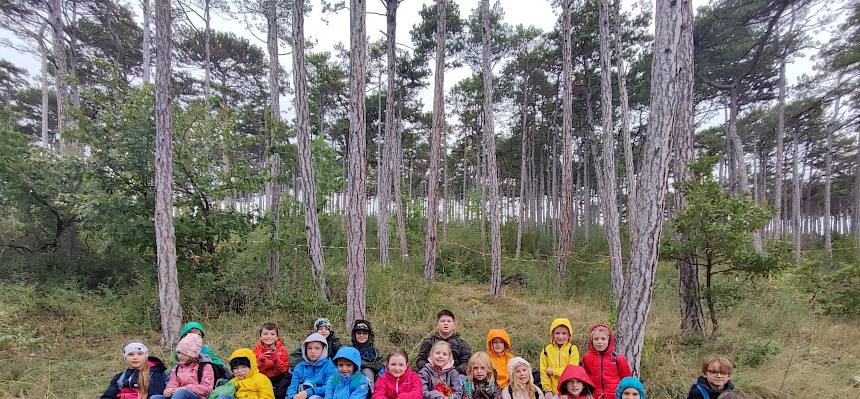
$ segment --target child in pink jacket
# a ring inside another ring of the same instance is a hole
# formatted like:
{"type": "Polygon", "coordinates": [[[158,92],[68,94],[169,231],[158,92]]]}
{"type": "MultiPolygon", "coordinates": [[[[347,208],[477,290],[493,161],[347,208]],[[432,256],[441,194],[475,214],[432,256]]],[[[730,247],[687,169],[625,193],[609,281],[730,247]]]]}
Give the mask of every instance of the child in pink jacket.
{"type": "Polygon", "coordinates": [[[202,346],[202,338],[195,334],[188,334],[181,339],[176,348],[178,363],[171,371],[169,381],[162,395],[155,395],[149,399],[162,399],[166,398],[179,399],[205,399],[211,392],[214,386],[215,376],[211,363],[205,362],[200,363],[200,353],[202,346]]]}

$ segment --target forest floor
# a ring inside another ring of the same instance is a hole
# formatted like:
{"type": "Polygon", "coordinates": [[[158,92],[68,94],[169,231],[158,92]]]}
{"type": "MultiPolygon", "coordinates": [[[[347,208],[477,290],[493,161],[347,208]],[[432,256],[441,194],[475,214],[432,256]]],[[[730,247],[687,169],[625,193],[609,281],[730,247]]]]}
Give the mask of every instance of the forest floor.
{"type": "MultiPolygon", "coordinates": [[[[729,289],[720,311],[720,332],[709,338],[683,336],[679,331],[673,266],[661,265],[655,287],[654,305],[650,314],[641,373],[651,399],[685,398],[691,382],[696,378],[701,357],[713,352],[729,355],[737,364],[732,380],[754,398],[860,398],[860,389],[851,380],[860,373],[860,322],[821,315],[812,309],[807,300],[778,280],[739,284],[729,289]]],[[[540,350],[548,341],[548,323],[555,317],[569,317],[574,324],[574,342],[583,354],[587,349],[585,334],[589,325],[612,319],[606,269],[600,266],[576,266],[562,283],[555,278],[551,264],[521,262],[504,273],[519,284],[505,286],[502,299],[489,299],[488,286],[443,275],[438,283],[425,287],[416,266],[413,271],[399,271],[397,265],[385,272],[377,265],[370,265],[368,273],[368,317],[375,325],[377,345],[382,351],[399,344],[414,355],[422,338],[434,327],[436,310],[449,307],[457,316],[457,329],[475,350],[486,350],[484,342],[488,328],[504,328],[511,334],[514,352],[536,363],[540,350]]],[[[136,301],[155,295],[154,288],[124,294],[83,292],[73,287],[42,290],[31,285],[1,283],[0,288],[0,398],[93,398],[99,395],[113,375],[124,367],[119,350],[131,339],[152,343],[158,342],[158,333],[146,326],[158,326],[157,308],[135,306],[136,301]]],[[[301,340],[313,319],[324,314],[330,318],[343,342],[350,338],[343,328],[343,305],[302,304],[291,310],[273,310],[259,307],[239,313],[185,315],[189,318],[199,318],[207,329],[206,342],[224,358],[235,348],[254,345],[259,325],[269,320],[279,323],[285,344],[292,349],[301,340]]],[[[343,286],[345,270],[329,267],[335,291],[343,286]]],[[[169,357],[162,348],[153,348],[154,356],[169,357]]]]}

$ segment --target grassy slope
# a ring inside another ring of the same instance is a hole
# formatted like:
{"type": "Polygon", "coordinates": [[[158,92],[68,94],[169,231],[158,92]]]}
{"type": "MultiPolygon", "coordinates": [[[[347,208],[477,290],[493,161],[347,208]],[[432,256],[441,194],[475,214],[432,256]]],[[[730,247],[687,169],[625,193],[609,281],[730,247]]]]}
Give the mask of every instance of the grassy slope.
{"type": "MultiPolygon", "coordinates": [[[[754,397],[773,398],[799,397],[844,398],[860,396],[860,388],[851,387],[851,378],[860,373],[860,322],[839,320],[813,314],[806,303],[798,300],[774,281],[771,285],[743,288],[738,299],[721,319],[721,335],[707,341],[680,336],[677,331],[678,320],[672,267],[666,266],[659,271],[643,363],[643,378],[652,398],[684,398],[691,381],[696,377],[699,359],[710,351],[725,353],[740,363],[733,380],[754,397]]],[[[489,299],[487,286],[461,281],[440,282],[429,287],[423,285],[419,272],[383,272],[375,265],[369,269],[368,316],[375,325],[378,345],[384,350],[397,343],[414,355],[421,338],[433,327],[435,311],[446,306],[457,314],[458,328],[474,349],[483,348],[487,329],[500,326],[511,332],[515,352],[534,362],[548,338],[547,326],[552,317],[569,317],[574,325],[574,342],[585,352],[585,331],[590,324],[610,319],[608,283],[600,266],[579,266],[561,284],[554,279],[551,266],[525,262],[511,265],[505,275],[518,271],[526,277],[527,287],[506,287],[503,299],[489,299]]],[[[141,326],[157,324],[157,313],[128,318],[129,296],[82,294],[70,289],[42,293],[31,287],[0,285],[0,398],[96,398],[112,375],[123,367],[119,350],[130,338],[155,343],[159,335],[141,326]]],[[[281,324],[287,346],[296,346],[308,325],[318,314],[327,313],[337,328],[343,329],[343,306],[312,303],[289,312],[272,312],[265,309],[246,314],[228,314],[204,319],[208,344],[224,357],[237,347],[253,345],[258,325],[271,319],[281,324]]],[[[343,287],[344,270],[330,270],[335,288],[343,287]]],[[[155,354],[165,359],[165,352],[155,348],[155,354]]]]}

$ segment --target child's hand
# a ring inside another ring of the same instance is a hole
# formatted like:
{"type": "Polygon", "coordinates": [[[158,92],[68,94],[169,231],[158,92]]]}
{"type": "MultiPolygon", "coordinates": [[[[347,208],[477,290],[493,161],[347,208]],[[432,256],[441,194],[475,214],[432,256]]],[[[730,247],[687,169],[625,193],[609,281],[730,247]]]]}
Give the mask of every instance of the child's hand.
{"type": "Polygon", "coordinates": [[[553,369],[550,367],[549,367],[546,369],[546,373],[551,376],[552,374],[553,376],[553,369]]]}
{"type": "Polygon", "coordinates": [[[176,389],[174,388],[165,388],[163,392],[163,395],[167,397],[171,397],[173,393],[174,393],[176,389]]]}
{"type": "Polygon", "coordinates": [[[304,390],[295,395],[293,399],[306,399],[308,395],[308,391],[304,390]]]}

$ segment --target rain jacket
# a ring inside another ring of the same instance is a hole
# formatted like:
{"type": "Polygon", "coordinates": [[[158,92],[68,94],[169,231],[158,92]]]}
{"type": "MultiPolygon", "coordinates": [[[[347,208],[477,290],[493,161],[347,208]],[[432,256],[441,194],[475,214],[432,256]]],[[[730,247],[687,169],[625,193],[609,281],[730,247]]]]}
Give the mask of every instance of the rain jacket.
{"type": "MultiPolygon", "coordinates": [[[[332,359],[343,345],[332,329],[328,337],[324,337],[326,341],[327,353],[327,358],[332,359]]],[[[289,354],[288,362],[291,370],[303,360],[303,348],[297,348],[289,354]]],[[[316,331],[312,332],[316,334],[316,331]]]]}
{"type": "Polygon", "coordinates": [[[282,343],[281,339],[277,337],[277,340],[272,348],[268,348],[258,339],[253,351],[258,360],[259,371],[266,376],[271,378],[279,375],[283,375],[289,373],[289,353],[286,348],[282,343]]]}
{"type": "Polygon", "coordinates": [[[723,390],[718,392],[713,389],[704,376],[700,376],[693,384],[688,395],[687,399],[715,399],[723,392],[734,390],[734,386],[731,381],[727,382],[723,390]],[[703,395],[703,391],[707,392],[708,396],[703,395]]]}
{"type": "Polygon", "coordinates": [[[215,381],[215,376],[212,364],[201,363],[197,361],[193,361],[187,364],[178,364],[171,370],[166,388],[185,388],[194,393],[202,398],[208,396],[214,387],[215,381]],[[203,366],[202,377],[198,381],[198,368],[203,366]]]}
{"type": "MultiPolygon", "coordinates": [[[[629,388],[633,388],[637,390],[640,395],[640,399],[647,399],[645,389],[639,379],[634,377],[625,377],[620,381],[616,390],[616,396],[621,399],[623,391],[629,388]]],[[[715,395],[713,398],[716,399],[715,395]]]]}
{"type": "Polygon", "coordinates": [[[595,384],[582,366],[567,366],[559,379],[557,390],[561,393],[564,389],[564,385],[569,381],[575,379],[580,381],[588,387],[583,387],[583,392],[578,396],[574,397],[568,392],[566,392],[562,395],[567,395],[567,398],[572,399],[586,398],[585,393],[592,392],[592,397],[595,399],[598,397],[593,395],[594,390],[595,392],[595,384]]]}
{"type": "MultiPolygon", "coordinates": [[[[108,387],[100,397],[100,399],[137,399],[139,396],[139,369],[128,368],[123,372],[115,375],[110,382],[108,387]]],[[[162,395],[165,387],[165,374],[166,368],[162,361],[155,357],[148,357],[149,369],[149,385],[147,391],[147,398],[156,395],[162,395]]]]}
{"type": "Polygon", "coordinates": [[[375,346],[375,334],[369,321],[365,320],[356,320],[353,325],[353,329],[351,333],[351,337],[352,347],[357,348],[361,356],[361,369],[369,369],[373,371],[374,375],[378,375],[382,369],[384,360],[379,354],[375,346]],[[367,324],[369,336],[368,341],[363,344],[359,344],[356,339],[356,334],[355,326],[360,323],[367,324]]]}
{"type": "Polygon", "coordinates": [[[588,351],[582,358],[582,365],[595,384],[596,389],[594,393],[594,399],[615,399],[614,393],[621,379],[632,376],[630,367],[624,356],[615,353],[615,337],[609,325],[603,324],[595,324],[590,327],[588,336],[590,337],[595,328],[602,327],[606,328],[609,332],[609,343],[607,349],[602,352],[597,351],[593,346],[591,338],[588,342],[588,351]]]}
{"type": "Polygon", "coordinates": [[[349,346],[343,346],[337,353],[334,359],[334,362],[341,358],[351,361],[355,366],[353,372],[348,376],[343,376],[339,371],[334,373],[330,378],[325,386],[325,392],[324,397],[327,399],[366,399],[369,391],[369,383],[366,377],[360,372],[362,363],[360,354],[358,350],[349,346]]]}
{"type": "Polygon", "coordinates": [[[511,347],[510,338],[507,332],[502,329],[491,329],[488,333],[486,340],[487,352],[490,358],[493,368],[496,373],[496,380],[500,388],[504,389],[509,385],[508,362],[513,356],[510,350],[511,347]],[[499,338],[503,340],[505,344],[505,350],[500,353],[494,353],[491,342],[494,338],[499,338]]]}
{"type": "Polygon", "coordinates": [[[309,395],[317,395],[321,396],[325,395],[325,386],[333,374],[337,373],[337,369],[327,355],[327,343],[325,337],[318,333],[313,333],[308,336],[303,343],[300,348],[302,355],[302,361],[295,365],[291,382],[287,392],[287,399],[293,398],[299,391],[307,390],[309,395]],[[313,362],[307,359],[306,352],[307,344],[311,342],[320,342],[323,346],[322,357],[313,362]]]}
{"type": "Polygon", "coordinates": [[[452,357],[453,363],[459,374],[465,375],[469,360],[472,354],[469,345],[462,339],[458,333],[454,333],[450,336],[446,338],[441,337],[435,329],[433,333],[422,341],[416,360],[416,365],[420,372],[429,361],[428,359],[432,346],[439,341],[447,341],[451,347],[452,357]]]}
{"type": "Polygon", "coordinates": [[[234,351],[230,356],[230,361],[236,358],[245,357],[250,361],[250,370],[244,378],[235,377],[230,380],[236,387],[235,399],[274,399],[273,387],[269,378],[260,372],[258,366],[255,354],[249,348],[241,348],[234,351]]]}
{"type": "Polygon", "coordinates": [[[570,341],[560,346],[556,345],[553,340],[552,333],[555,328],[561,326],[566,326],[572,338],[573,333],[573,329],[569,320],[565,318],[556,318],[551,324],[549,331],[550,339],[550,343],[545,347],[540,356],[540,364],[541,386],[544,391],[552,391],[552,393],[557,395],[558,380],[567,365],[579,365],[579,352],[577,346],[570,341]],[[547,374],[547,368],[552,368],[552,374],[547,374]]]}
{"type": "Polygon", "coordinates": [[[399,377],[394,377],[388,371],[379,377],[375,384],[372,399],[422,399],[422,382],[418,374],[407,365],[405,372],[399,377]]]}
{"type": "Polygon", "coordinates": [[[456,368],[443,369],[439,369],[428,362],[418,373],[422,383],[423,399],[463,399],[463,389],[459,373],[456,368]]]}
{"type": "MultiPolygon", "coordinates": [[[[221,359],[215,354],[211,348],[206,345],[203,345],[200,354],[205,355],[210,359],[211,363],[221,366],[225,367],[229,369],[221,359]]],[[[185,324],[181,330],[180,338],[185,336],[191,329],[199,329],[203,335],[201,336],[205,338],[205,330],[199,322],[193,321],[185,324]]]]}

